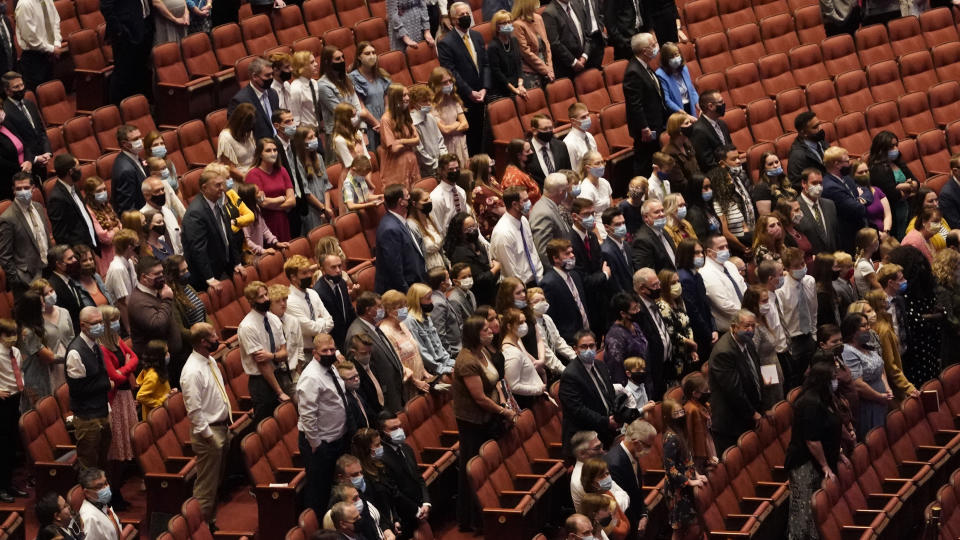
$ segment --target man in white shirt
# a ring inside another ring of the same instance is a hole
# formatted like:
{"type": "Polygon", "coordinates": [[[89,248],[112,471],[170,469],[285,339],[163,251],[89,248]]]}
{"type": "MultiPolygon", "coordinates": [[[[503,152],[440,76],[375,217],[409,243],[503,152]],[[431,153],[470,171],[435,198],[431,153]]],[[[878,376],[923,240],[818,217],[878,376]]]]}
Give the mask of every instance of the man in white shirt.
{"type": "Polygon", "coordinates": [[[176,255],[183,255],[183,250],[179,220],[176,215],[167,204],[167,196],[165,192],[165,183],[160,177],[150,176],[140,185],[146,204],[140,209],[141,213],[145,213],[149,210],[162,213],[166,232],[164,236],[176,255]]]}
{"type": "Polygon", "coordinates": [[[121,322],[129,333],[129,317],[126,299],[132,292],[137,281],[135,267],[133,260],[138,254],[140,240],[137,233],[131,229],[122,229],[115,234],[113,240],[115,255],[108,268],[105,278],[106,291],[114,300],[114,304],[121,313],[121,322]]]}
{"type": "Polygon", "coordinates": [[[271,416],[275,407],[281,402],[290,400],[289,396],[284,392],[276,372],[287,372],[287,354],[282,321],[270,311],[270,302],[267,285],[260,281],[253,281],[244,288],[244,296],[253,308],[239,324],[237,334],[240,347],[242,368],[249,377],[248,384],[254,410],[254,423],[271,416]]]}
{"type": "Polygon", "coordinates": [[[188,358],[181,372],[181,389],[191,428],[191,446],[197,458],[197,473],[192,494],[200,503],[205,519],[211,524],[215,523],[217,493],[221,479],[225,472],[226,456],[230,446],[231,433],[228,426],[233,419],[223,377],[211,355],[219,346],[218,336],[213,326],[207,323],[196,323],[190,330],[193,351],[188,358]]]}
{"type": "Polygon", "coordinates": [[[756,270],[759,284],[763,285],[768,291],[770,309],[764,314],[766,322],[775,339],[775,348],[782,365],[786,362],[790,364],[789,337],[785,330],[783,319],[785,310],[793,307],[785,307],[780,301],[776,291],[785,280],[783,266],[780,261],[765,260],[758,265],[756,270]]]}
{"type": "Polygon", "coordinates": [[[306,483],[303,504],[319,513],[327,506],[330,488],[333,483],[336,461],[346,451],[348,442],[345,438],[350,422],[346,406],[345,384],[333,366],[336,361],[336,350],[333,338],[328,334],[319,334],[314,337],[312,361],[304,368],[297,385],[299,448],[306,470],[306,483]]]}
{"type": "Polygon", "coordinates": [[[782,259],[786,269],[784,284],[777,289],[777,298],[781,307],[787,307],[783,311],[783,327],[790,339],[790,347],[792,362],[790,366],[783,366],[786,380],[784,386],[785,392],[801,384],[805,371],[817,349],[816,337],[817,319],[817,309],[816,286],[814,278],[806,274],[806,265],[802,251],[797,248],[785,248],[782,259]]]}
{"type": "Polygon", "coordinates": [[[531,205],[526,188],[522,186],[510,186],[503,192],[503,199],[506,211],[492,231],[490,244],[492,257],[502,264],[502,277],[515,277],[526,283],[539,283],[543,276],[543,268],[534,243],[530,226],[526,216],[530,213],[531,205]]]}
{"type": "Polygon", "coordinates": [[[270,55],[268,59],[270,60],[273,70],[273,79],[270,87],[277,93],[280,108],[287,108],[290,100],[291,84],[292,76],[291,57],[288,53],[277,52],[270,55]]]}
{"type": "Polygon", "coordinates": [[[588,152],[597,150],[597,145],[594,136],[589,132],[592,122],[587,108],[583,103],[577,102],[569,106],[568,113],[571,123],[571,131],[564,137],[563,141],[567,148],[569,156],[571,168],[575,171],[579,171],[583,156],[588,152]]]}
{"type": "MultiPolygon", "coordinates": [[[[334,320],[324,305],[317,291],[312,288],[313,273],[316,267],[307,258],[301,255],[293,255],[284,263],[284,272],[291,285],[290,292],[287,298],[287,316],[299,321],[303,344],[303,358],[308,359],[312,355],[313,347],[313,337],[318,334],[332,332],[334,325],[334,320]]],[[[291,369],[297,369],[297,364],[290,363],[291,369]]]]}
{"type": "Polygon", "coordinates": [[[706,258],[704,266],[700,271],[717,329],[725,329],[730,327],[733,315],[741,308],[742,298],[748,287],[738,272],[736,266],[729,262],[729,252],[727,239],[721,235],[716,235],[707,239],[704,243],[706,250],[706,258]]]}
{"type": "Polygon", "coordinates": [[[112,492],[104,471],[94,467],[82,469],[78,476],[79,483],[83,489],[84,499],[78,512],[79,516],[82,521],[86,540],[118,540],[121,534],[122,526],[119,518],[110,506],[112,492]]]}
{"type": "Polygon", "coordinates": [[[275,376],[284,393],[293,398],[295,394],[295,384],[298,377],[298,368],[304,359],[304,340],[301,330],[300,321],[288,313],[288,298],[291,294],[289,286],[282,284],[275,284],[268,287],[268,295],[270,302],[270,312],[281,320],[286,345],[287,357],[285,362],[281,365],[276,366],[275,376]]]}
{"type": "MultiPolygon", "coordinates": [[[[576,462],[570,477],[570,491],[575,510],[580,511],[582,501],[585,491],[581,482],[581,473],[584,462],[592,458],[602,458],[604,454],[603,446],[596,431],[581,431],[574,434],[571,440],[571,446],[576,462]]],[[[610,490],[622,510],[626,511],[629,507],[631,502],[629,497],[623,489],[614,482],[610,490]]]]}
{"type": "Polygon", "coordinates": [[[67,49],[66,44],[62,41],[60,27],[60,16],[52,0],[22,0],[16,3],[15,16],[15,25],[17,43],[22,50],[21,63],[25,83],[30,90],[35,90],[37,85],[53,79],[53,65],[67,49]]]}
{"type": "Polygon", "coordinates": [[[467,199],[464,189],[456,184],[460,176],[461,165],[458,158],[454,154],[446,153],[439,157],[437,165],[437,178],[440,182],[430,195],[430,200],[432,207],[429,215],[441,237],[445,237],[450,221],[456,213],[465,212],[472,214],[472,209],[467,199]]]}

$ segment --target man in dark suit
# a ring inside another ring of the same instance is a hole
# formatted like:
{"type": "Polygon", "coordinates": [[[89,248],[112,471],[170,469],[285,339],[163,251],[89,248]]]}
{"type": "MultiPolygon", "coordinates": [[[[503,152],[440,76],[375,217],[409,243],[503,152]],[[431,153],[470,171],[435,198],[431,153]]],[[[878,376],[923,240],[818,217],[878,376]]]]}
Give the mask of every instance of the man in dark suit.
{"type": "Polygon", "coordinates": [[[725,103],[722,95],[719,90],[712,89],[701,93],[699,103],[701,114],[699,119],[694,123],[691,141],[694,148],[698,164],[701,171],[708,171],[717,165],[716,151],[723,146],[732,144],[729,130],[725,122],[722,118],[726,111],[725,103]]]}
{"type": "Polygon", "coordinates": [[[102,0],[100,5],[106,24],[106,37],[108,42],[112,44],[114,55],[114,71],[111,81],[110,98],[113,103],[118,105],[122,99],[135,94],[149,95],[150,57],[153,44],[153,27],[150,4],[144,0],[139,1],[119,0],[102,0]]]}
{"type": "Polygon", "coordinates": [[[955,229],[960,228],[960,154],[955,154],[950,158],[951,176],[941,189],[939,195],[939,208],[943,217],[947,222],[951,229],[955,229]]]}
{"type": "Polygon", "coordinates": [[[631,43],[633,56],[629,61],[623,80],[623,89],[628,112],[627,121],[629,132],[634,141],[634,170],[636,175],[649,176],[652,170],[652,154],[660,149],[658,136],[665,128],[667,116],[661,87],[658,79],[649,65],[659,55],[659,47],[654,34],[642,33],[632,36],[631,43]]]}
{"type": "Polygon", "coordinates": [[[49,228],[44,207],[39,203],[32,201],[32,177],[30,173],[22,172],[13,177],[14,201],[0,217],[0,266],[5,272],[8,286],[17,297],[27,289],[34,279],[39,278],[47,263],[47,252],[53,241],[49,228]]]}
{"type": "Polygon", "coordinates": [[[228,106],[228,115],[233,113],[234,109],[241,103],[251,103],[255,108],[254,136],[256,139],[274,137],[276,133],[272,121],[273,112],[280,107],[278,94],[271,87],[273,80],[273,67],[269,60],[258,56],[248,65],[248,72],[250,79],[250,83],[239,91],[232,97],[228,106]]]}
{"type": "Polygon", "coordinates": [[[822,175],[825,171],[823,157],[826,146],[825,139],[825,133],[821,126],[821,122],[812,111],[806,111],[799,114],[793,122],[798,135],[790,147],[787,175],[794,188],[798,190],[801,182],[801,174],[805,169],[812,168],[818,170],[822,175]]]}
{"type": "Polygon", "coordinates": [[[402,409],[404,403],[402,393],[403,365],[389,341],[376,325],[383,317],[383,308],[379,294],[368,291],[364,291],[358,298],[356,307],[357,317],[348,329],[345,340],[349,344],[354,336],[362,334],[368,336],[373,344],[370,359],[370,366],[380,386],[383,397],[385,410],[395,413],[402,409]]]}
{"type": "Polygon", "coordinates": [[[580,330],[575,335],[574,348],[577,353],[577,359],[569,363],[561,376],[559,388],[559,399],[563,403],[564,411],[562,422],[562,438],[565,455],[572,455],[571,438],[577,431],[596,431],[600,440],[605,448],[609,447],[613,440],[619,427],[613,417],[614,400],[615,394],[605,364],[596,361],[597,342],[594,334],[588,330],[580,330]]]}
{"type": "Polygon", "coordinates": [[[411,538],[419,526],[419,522],[428,519],[432,505],[427,487],[417,465],[412,448],[405,442],[406,436],[399,420],[395,414],[384,411],[379,416],[379,429],[384,450],[382,461],[388,474],[398,486],[398,493],[395,499],[395,507],[399,514],[401,526],[400,538],[411,538]]]}
{"type": "Polygon", "coordinates": [[[606,316],[609,306],[608,288],[607,283],[611,275],[611,271],[604,258],[600,243],[595,232],[596,216],[594,204],[591,200],[583,198],[575,198],[571,206],[571,216],[574,224],[569,238],[573,251],[575,262],[574,269],[582,276],[584,289],[589,293],[584,300],[590,325],[588,328],[593,328],[599,331],[606,328],[606,316]]]}
{"type": "Polygon", "coordinates": [[[199,180],[200,194],[191,201],[182,221],[182,240],[185,257],[190,268],[194,287],[200,290],[206,290],[208,286],[216,287],[222,279],[229,278],[240,263],[240,244],[230,225],[222,205],[225,188],[225,178],[213,170],[202,172],[199,180]]]}
{"type": "Polygon", "coordinates": [[[322,274],[314,285],[314,289],[318,294],[324,306],[330,314],[334,321],[334,328],[329,332],[334,339],[338,350],[342,350],[347,329],[356,317],[356,313],[351,303],[348,287],[342,278],[342,259],[336,254],[327,254],[320,263],[322,274]]]}
{"type": "Polygon", "coordinates": [[[96,236],[93,223],[94,217],[90,215],[78,192],[76,184],[81,178],[81,173],[78,162],[72,155],[64,153],[57,156],[54,160],[54,166],[58,179],[53,186],[47,202],[47,210],[51,224],[53,236],[57,243],[72,246],[82,244],[97,248],[96,236]]]}
{"type": "Polygon", "coordinates": [[[650,423],[642,419],[637,419],[625,427],[624,436],[620,443],[611,447],[604,457],[608,467],[612,480],[629,495],[631,503],[626,513],[631,524],[637,524],[637,530],[643,532],[646,527],[648,510],[644,502],[646,494],[642,488],[642,471],[638,465],[634,469],[634,463],[638,463],[643,456],[649,453],[655,444],[656,430],[650,423]]]}
{"type": "Polygon", "coordinates": [[[602,47],[599,53],[595,51],[595,42],[592,38],[591,18],[584,5],[577,0],[557,0],[546,5],[542,15],[553,58],[554,71],[557,78],[567,77],[572,78],[578,73],[590,67],[599,67],[596,59],[598,53],[602,61],[602,47]]]}
{"type": "Polygon", "coordinates": [[[851,167],[848,152],[840,147],[834,146],[828,148],[824,154],[824,165],[827,171],[823,177],[823,188],[822,199],[833,201],[837,211],[838,223],[838,248],[849,253],[854,253],[855,236],[860,229],[866,226],[866,201],[859,195],[855,181],[850,177],[851,167]]]}
{"type": "Polygon", "coordinates": [[[51,248],[48,252],[47,258],[48,262],[48,281],[53,288],[57,298],[56,305],[65,309],[70,313],[75,332],[79,332],[79,313],[83,307],[96,305],[89,293],[74,278],[80,274],[80,264],[72,248],[64,243],[51,248]]]}
{"type": "Polygon", "coordinates": [[[360,378],[357,366],[348,361],[339,363],[337,367],[338,374],[343,381],[346,406],[347,428],[344,436],[346,440],[351,440],[356,431],[364,428],[377,429],[377,410],[369,405],[360,392],[360,378]]]}
{"type": "Polygon", "coordinates": [[[615,60],[632,58],[631,38],[640,32],[644,24],[642,10],[642,4],[640,0],[606,0],[604,7],[605,13],[606,28],[608,33],[609,44],[613,46],[615,60]]]}
{"type": "Polygon", "coordinates": [[[412,283],[426,281],[425,261],[420,246],[405,223],[410,196],[407,188],[399,184],[393,184],[386,188],[384,194],[384,203],[387,209],[378,226],[376,236],[377,243],[376,250],[378,270],[375,277],[375,290],[382,293],[393,288],[405,293],[412,283]]]}
{"type": "Polygon", "coordinates": [[[654,401],[661,400],[667,388],[667,379],[676,380],[676,373],[665,373],[665,367],[672,354],[672,344],[666,323],[662,318],[656,303],[661,294],[661,285],[655,271],[650,268],[639,268],[635,274],[634,279],[634,292],[640,297],[638,318],[636,322],[647,339],[647,353],[645,359],[649,376],[646,384],[649,398],[654,401]]]}
{"type": "Polygon", "coordinates": [[[25,99],[25,86],[22,75],[13,71],[5,73],[2,77],[6,98],[3,103],[5,118],[3,125],[16,135],[33,156],[35,165],[45,168],[51,156],[51,150],[50,143],[47,137],[42,117],[35,103],[25,99]]]}
{"type": "Polygon", "coordinates": [[[632,244],[633,254],[633,264],[635,268],[649,267],[658,272],[664,268],[675,271],[675,252],[676,248],[671,237],[662,231],[666,221],[662,203],[656,199],[649,199],[643,203],[641,208],[644,224],[636,233],[632,244]]]}
{"type": "Polygon", "coordinates": [[[20,63],[17,56],[17,49],[14,43],[14,30],[7,15],[8,4],[5,0],[0,3],[0,73],[4,73],[20,69],[20,63]]]}
{"type": "Polygon", "coordinates": [[[626,223],[622,212],[618,206],[606,208],[602,215],[602,221],[607,232],[607,236],[601,247],[604,259],[611,270],[611,277],[609,281],[611,292],[632,291],[632,277],[634,272],[633,255],[631,247],[625,240],[627,233],[626,223]]]}
{"type": "Polygon", "coordinates": [[[562,141],[555,138],[554,133],[554,126],[552,120],[544,114],[536,114],[531,118],[530,125],[531,131],[530,144],[534,155],[532,160],[528,158],[526,168],[527,172],[543,190],[545,188],[544,184],[546,175],[565,169],[571,169],[571,163],[567,147],[562,141]]]}
{"type": "Polygon", "coordinates": [[[467,135],[468,148],[471,155],[482,152],[485,107],[484,103],[487,89],[490,85],[489,67],[484,40],[480,33],[471,29],[472,21],[471,7],[465,2],[456,2],[449,7],[449,16],[454,28],[437,41],[437,50],[440,64],[450,70],[456,83],[456,87],[465,108],[465,113],[470,129],[467,135]]]}
{"type": "Polygon", "coordinates": [[[373,348],[373,341],[367,334],[363,333],[353,334],[350,341],[346,343],[345,348],[346,358],[356,366],[360,381],[358,392],[366,404],[378,414],[383,408],[384,404],[383,389],[372,369],[370,362],[373,348]]]}
{"type": "Polygon", "coordinates": [[[755,314],[747,310],[741,310],[734,316],[729,332],[723,335],[713,347],[709,361],[708,380],[711,392],[712,430],[718,455],[734,444],[742,433],[756,427],[761,418],[761,379],[758,361],[758,355],[753,343],[753,336],[757,326],[755,314]]]}
{"type": "Polygon", "coordinates": [[[547,253],[552,265],[545,272],[540,284],[543,289],[545,297],[549,304],[548,313],[553,320],[561,337],[571,344],[575,334],[579,329],[589,328],[589,321],[586,308],[586,293],[580,273],[575,268],[574,252],[570,241],[566,239],[552,239],[547,246],[547,253]]]}
{"type": "Polygon", "coordinates": [[[142,184],[147,175],[141,160],[144,152],[142,136],[140,129],[133,125],[126,124],[117,128],[117,140],[122,150],[114,162],[112,173],[112,204],[118,216],[123,212],[129,210],[140,210],[146,203],[142,190],[142,184]]]}
{"type": "Polygon", "coordinates": [[[821,197],[823,190],[823,177],[817,169],[810,168],[804,170],[801,174],[801,195],[798,199],[803,216],[800,222],[796,225],[796,229],[805,235],[812,245],[813,253],[830,252],[836,251],[837,246],[838,222],[837,211],[833,201],[821,197]]]}

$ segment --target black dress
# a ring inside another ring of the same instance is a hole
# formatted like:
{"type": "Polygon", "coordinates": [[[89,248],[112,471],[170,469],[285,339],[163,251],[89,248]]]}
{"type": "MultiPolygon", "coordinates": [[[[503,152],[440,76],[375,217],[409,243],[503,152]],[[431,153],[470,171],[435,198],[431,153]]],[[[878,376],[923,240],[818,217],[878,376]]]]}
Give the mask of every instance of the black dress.
{"type": "Polygon", "coordinates": [[[906,319],[902,324],[906,324],[906,351],[903,356],[903,362],[904,374],[911,383],[918,387],[927,381],[936,378],[942,370],[941,359],[941,339],[944,326],[944,317],[934,318],[924,318],[924,315],[943,314],[943,310],[937,303],[932,290],[927,293],[905,295],[906,319]]]}
{"type": "Polygon", "coordinates": [[[522,73],[520,52],[517,40],[512,35],[506,45],[496,37],[488,44],[487,53],[491,76],[490,98],[507,97],[512,97],[514,93],[509,90],[508,84],[515,86],[520,78],[522,73]]]}
{"type": "Polygon", "coordinates": [[[460,262],[464,262],[468,264],[471,270],[474,282],[472,289],[478,305],[492,305],[495,296],[498,276],[492,273],[488,256],[485,250],[478,243],[476,249],[473,245],[461,244],[454,248],[449,257],[451,265],[460,262]]]}

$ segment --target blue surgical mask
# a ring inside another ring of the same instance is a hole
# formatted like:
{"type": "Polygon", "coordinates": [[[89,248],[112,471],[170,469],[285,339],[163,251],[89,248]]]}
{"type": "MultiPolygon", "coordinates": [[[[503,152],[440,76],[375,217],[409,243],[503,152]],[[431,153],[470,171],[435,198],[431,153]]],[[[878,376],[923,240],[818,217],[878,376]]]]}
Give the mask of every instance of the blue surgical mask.
{"type": "Polygon", "coordinates": [[[164,168],[160,173],[162,179],[165,180],[169,180],[170,176],[170,172],[169,169],[164,168]]]}
{"type": "Polygon", "coordinates": [[[454,85],[451,83],[452,84],[443,85],[445,86],[441,87],[442,91],[443,94],[447,94],[448,95],[452,93],[454,89],[454,85]]]}
{"type": "Polygon", "coordinates": [[[408,308],[405,306],[398,309],[397,316],[398,321],[402,322],[403,321],[408,317],[408,308]]]}
{"type": "Polygon", "coordinates": [[[358,477],[350,477],[351,482],[356,489],[361,493],[365,492],[366,486],[365,479],[362,475],[358,477]]]}
{"type": "Polygon", "coordinates": [[[375,322],[378,323],[384,319],[385,317],[385,312],[384,310],[381,306],[379,309],[378,307],[375,317],[375,322]]]}
{"type": "Polygon", "coordinates": [[[580,129],[583,131],[589,131],[592,125],[592,121],[590,117],[588,116],[580,121],[580,129]]]}
{"type": "Polygon", "coordinates": [[[604,166],[601,166],[597,167],[590,167],[589,169],[589,173],[594,176],[598,178],[602,177],[605,171],[605,167],[604,166]]]}
{"type": "Polygon", "coordinates": [[[831,390],[834,392],[836,392],[838,388],[838,380],[836,379],[832,379],[831,382],[831,390]]]}
{"type": "Polygon", "coordinates": [[[667,221],[666,217],[662,217],[654,220],[653,227],[657,230],[662,230],[665,226],[667,221]]]}
{"type": "Polygon", "coordinates": [[[430,113],[432,109],[432,107],[428,105],[426,105],[420,107],[420,112],[425,115],[430,113]]]}
{"type": "Polygon", "coordinates": [[[681,56],[677,56],[668,60],[668,64],[671,68],[676,69],[680,67],[683,63],[683,60],[681,56]]]}
{"type": "Polygon", "coordinates": [[[752,342],[754,337],[755,333],[754,331],[742,330],[743,331],[738,331],[736,335],[738,339],[741,343],[745,343],[752,342]]]}
{"type": "Polygon", "coordinates": [[[900,154],[900,151],[896,148],[892,148],[894,149],[889,150],[887,154],[890,161],[895,161],[899,158],[900,154]]]}
{"type": "Polygon", "coordinates": [[[705,258],[702,256],[698,256],[694,258],[693,263],[695,268],[701,268],[704,266],[705,262],[705,258]]]}
{"type": "Polygon", "coordinates": [[[101,192],[96,192],[94,196],[96,202],[102,204],[107,202],[108,198],[108,193],[105,191],[101,192]]]}
{"type": "Polygon", "coordinates": [[[112,498],[112,493],[109,484],[97,491],[97,501],[101,504],[105,505],[109,504],[112,498]]]}
{"type": "Polygon", "coordinates": [[[522,214],[525,215],[529,214],[529,213],[531,209],[532,205],[531,201],[528,199],[523,203],[522,210],[522,214]]]}
{"type": "Polygon", "coordinates": [[[712,200],[713,194],[712,190],[708,190],[710,191],[702,192],[702,197],[705,202],[708,202],[712,200]]]}
{"type": "Polygon", "coordinates": [[[382,445],[374,449],[372,453],[374,459],[378,460],[382,460],[384,452],[384,449],[382,445]]]}
{"type": "Polygon", "coordinates": [[[580,196],[582,190],[579,184],[574,184],[571,188],[570,194],[572,198],[576,198],[580,196]]]}
{"type": "Polygon", "coordinates": [[[591,215],[586,217],[582,218],[582,225],[584,229],[588,231],[593,229],[595,225],[596,220],[595,216],[591,215]]]}
{"type": "Polygon", "coordinates": [[[164,179],[168,184],[174,192],[178,189],[178,180],[176,176],[170,175],[169,176],[164,178],[164,179]]]}
{"type": "Polygon", "coordinates": [[[727,249],[717,251],[717,261],[722,264],[728,261],[730,257],[730,253],[728,249],[727,249]]]}
{"type": "Polygon", "coordinates": [[[308,141],[306,141],[306,148],[310,151],[317,151],[317,150],[319,146],[319,139],[314,138],[308,141]]]}
{"type": "Polygon", "coordinates": [[[526,308],[528,304],[529,303],[525,300],[515,299],[514,301],[514,305],[517,309],[521,309],[522,310],[526,308]]]}
{"type": "Polygon", "coordinates": [[[121,328],[121,325],[119,320],[115,320],[117,321],[113,321],[110,323],[111,329],[114,333],[119,333],[121,328]]]}
{"type": "Polygon", "coordinates": [[[575,257],[570,257],[572,258],[565,259],[562,261],[562,265],[565,270],[569,271],[574,269],[576,265],[576,261],[575,257]]]}
{"type": "Polygon", "coordinates": [[[898,289],[898,293],[903,295],[906,291],[908,286],[908,282],[905,280],[899,284],[898,289]]]}
{"type": "Polygon", "coordinates": [[[768,177],[775,177],[779,176],[783,174],[783,170],[782,166],[778,166],[777,168],[765,170],[768,177]]]}
{"type": "Polygon", "coordinates": [[[396,444],[400,444],[404,442],[406,437],[403,428],[398,428],[390,433],[390,437],[392,441],[396,444]]]}
{"type": "Polygon", "coordinates": [[[32,199],[32,189],[24,189],[15,191],[15,196],[16,200],[17,200],[23,204],[28,204],[32,199]]]}
{"type": "Polygon", "coordinates": [[[104,326],[102,323],[98,323],[89,327],[88,334],[94,339],[96,339],[103,335],[104,331],[104,326]]]}
{"type": "Polygon", "coordinates": [[[363,510],[365,509],[365,504],[363,500],[359,499],[353,503],[358,512],[358,514],[363,514],[363,510]]]}
{"type": "Polygon", "coordinates": [[[685,206],[681,206],[683,207],[679,207],[677,211],[677,215],[678,219],[685,219],[685,218],[687,214],[687,207],[685,206]]]}
{"type": "Polygon", "coordinates": [[[612,489],[613,483],[612,477],[608,475],[600,480],[598,483],[600,488],[605,491],[608,491],[612,489]]]}
{"type": "Polygon", "coordinates": [[[161,145],[157,146],[151,148],[151,153],[153,157],[163,158],[167,155],[167,150],[165,146],[161,145]]]}
{"type": "Polygon", "coordinates": [[[502,33],[506,33],[508,34],[513,32],[514,28],[512,24],[508,23],[500,26],[498,30],[502,33]]]}
{"type": "Polygon", "coordinates": [[[288,137],[292,137],[295,135],[297,127],[294,125],[286,125],[288,126],[283,126],[283,130],[284,134],[288,137]]]}
{"type": "Polygon", "coordinates": [[[795,269],[790,271],[790,273],[793,278],[794,279],[798,281],[802,279],[806,274],[806,268],[798,268],[800,269],[795,269]]]}
{"type": "Polygon", "coordinates": [[[618,239],[622,239],[626,236],[627,230],[625,223],[620,225],[615,226],[612,233],[613,236],[618,239]]]}
{"type": "Polygon", "coordinates": [[[226,190],[232,190],[234,187],[235,182],[232,178],[228,178],[225,182],[225,186],[226,190]]]}
{"type": "Polygon", "coordinates": [[[596,349],[586,349],[578,352],[578,357],[584,364],[588,364],[588,367],[592,366],[593,363],[596,357],[596,349]]]}

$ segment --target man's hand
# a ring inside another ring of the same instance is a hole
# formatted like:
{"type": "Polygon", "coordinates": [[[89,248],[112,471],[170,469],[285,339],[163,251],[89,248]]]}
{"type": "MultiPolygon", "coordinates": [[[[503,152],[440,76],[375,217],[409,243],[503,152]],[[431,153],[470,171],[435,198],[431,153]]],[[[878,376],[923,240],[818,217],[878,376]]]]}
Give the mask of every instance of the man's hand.
{"type": "Polygon", "coordinates": [[[711,343],[714,344],[718,341],[719,336],[718,332],[714,331],[711,335],[711,343]]]}
{"type": "Polygon", "coordinates": [[[383,540],[396,540],[396,538],[393,532],[394,531],[388,530],[383,531],[382,534],[383,540]]]}
{"type": "Polygon", "coordinates": [[[164,300],[173,299],[174,295],[173,291],[169,285],[164,285],[163,289],[160,292],[160,298],[164,300]]]}
{"type": "Polygon", "coordinates": [[[643,128],[641,131],[641,140],[644,142],[649,142],[653,140],[653,132],[647,127],[648,128],[643,128]]]}
{"type": "Polygon", "coordinates": [[[255,362],[259,363],[272,361],[273,357],[273,353],[270,353],[263,350],[252,353],[255,362]]]}
{"type": "Polygon", "coordinates": [[[644,532],[647,526],[648,522],[648,518],[649,517],[645,516],[639,520],[637,527],[637,532],[641,532],[640,533],[644,532]]]}
{"type": "Polygon", "coordinates": [[[234,271],[237,273],[242,273],[244,268],[242,264],[238,264],[234,267],[234,271]]]}
{"type": "Polygon", "coordinates": [[[616,421],[612,415],[608,417],[608,424],[611,429],[615,431],[618,429],[618,425],[616,421]]]}
{"type": "Polygon", "coordinates": [[[423,504],[420,509],[418,519],[423,520],[427,520],[430,512],[431,506],[426,504],[423,504]]]}
{"type": "Polygon", "coordinates": [[[602,267],[602,271],[608,279],[611,277],[611,270],[606,261],[604,261],[602,267]]]}
{"type": "Polygon", "coordinates": [[[290,397],[286,394],[282,392],[278,395],[278,398],[281,403],[283,402],[290,401],[290,397]]]}
{"type": "Polygon", "coordinates": [[[479,91],[472,91],[470,95],[470,96],[473,101],[478,102],[478,103],[483,101],[483,94],[479,91]]]}
{"type": "Polygon", "coordinates": [[[32,162],[30,161],[25,161],[20,164],[20,166],[21,170],[25,172],[31,172],[32,170],[32,162]]]}

